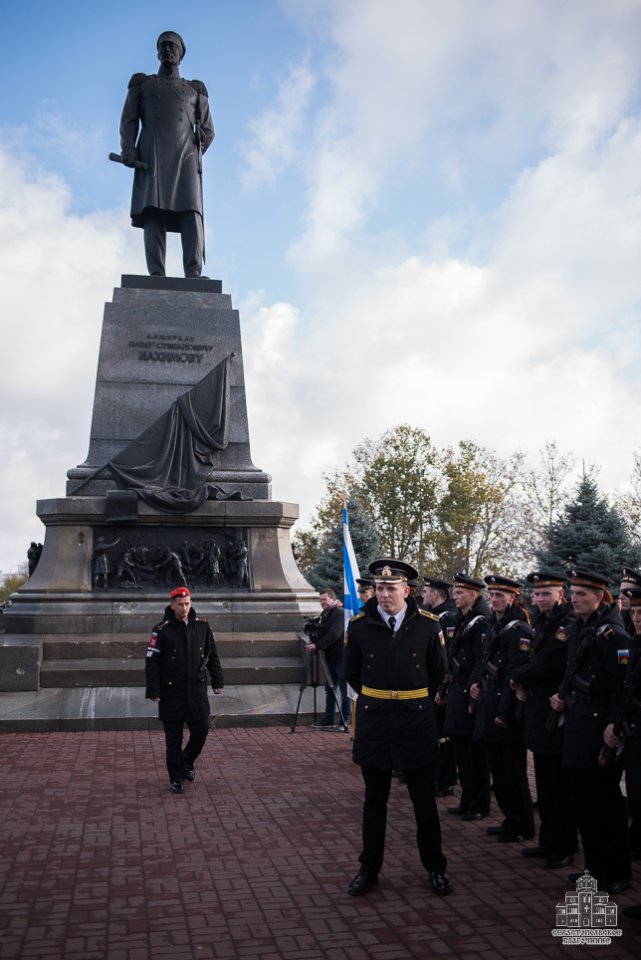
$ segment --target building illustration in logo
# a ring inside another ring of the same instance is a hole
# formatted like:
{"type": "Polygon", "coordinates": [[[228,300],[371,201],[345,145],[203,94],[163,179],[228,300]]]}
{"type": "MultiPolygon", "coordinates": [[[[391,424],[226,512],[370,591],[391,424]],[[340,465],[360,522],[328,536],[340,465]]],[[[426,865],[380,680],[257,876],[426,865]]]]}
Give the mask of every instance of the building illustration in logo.
{"type": "Polygon", "coordinates": [[[564,901],[556,905],[556,929],[552,931],[554,936],[563,937],[563,944],[610,944],[612,936],[621,936],[621,930],[616,929],[618,906],[609,900],[609,894],[599,891],[597,882],[587,870],[576,882],[576,891],[566,893],[564,901]]]}

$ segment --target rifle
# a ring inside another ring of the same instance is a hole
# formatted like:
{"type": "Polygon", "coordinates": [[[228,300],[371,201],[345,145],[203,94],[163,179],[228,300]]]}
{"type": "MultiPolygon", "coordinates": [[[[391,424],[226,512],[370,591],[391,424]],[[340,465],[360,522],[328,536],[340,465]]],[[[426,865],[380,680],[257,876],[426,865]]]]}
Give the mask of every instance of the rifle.
{"type": "MultiPolygon", "coordinates": [[[[557,696],[561,699],[565,700],[575,675],[583,660],[587,651],[593,640],[599,633],[604,631],[607,625],[603,625],[596,630],[588,632],[579,644],[576,651],[573,659],[568,665],[562,681],[557,691],[557,696]]],[[[545,722],[544,727],[547,733],[552,734],[556,728],[560,725],[564,712],[551,709],[545,722]]]]}
{"type": "MultiPolygon", "coordinates": [[[[641,656],[625,681],[622,696],[618,705],[613,726],[613,731],[618,738],[630,736],[631,729],[625,717],[628,708],[633,701],[637,702],[634,696],[638,682],[641,678],[641,656]]],[[[610,766],[616,758],[619,748],[605,745],[602,749],[601,753],[603,766],[610,766]]]]}

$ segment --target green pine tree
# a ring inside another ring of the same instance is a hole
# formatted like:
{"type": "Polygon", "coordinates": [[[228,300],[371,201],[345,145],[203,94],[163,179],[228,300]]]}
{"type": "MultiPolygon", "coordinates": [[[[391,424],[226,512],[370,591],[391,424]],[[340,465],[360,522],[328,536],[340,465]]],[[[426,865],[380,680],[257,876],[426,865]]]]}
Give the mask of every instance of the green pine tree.
{"type": "MultiPolygon", "coordinates": [[[[316,560],[305,572],[307,579],[318,590],[328,587],[332,588],[340,599],[343,593],[343,544],[342,513],[338,513],[334,523],[324,531],[317,546],[316,560]]],[[[379,543],[378,536],[372,523],[356,499],[348,503],[350,532],[355,554],[361,574],[365,575],[369,563],[378,555],[379,543]]]]}
{"type": "Polygon", "coordinates": [[[615,507],[611,506],[605,496],[601,494],[593,477],[584,473],[578,484],[575,499],[566,505],[562,516],[550,525],[547,546],[537,553],[537,559],[542,568],[562,571],[571,566],[586,568],[602,574],[613,583],[619,583],[623,566],[637,566],[640,558],[639,547],[634,544],[626,523],[615,507]]]}

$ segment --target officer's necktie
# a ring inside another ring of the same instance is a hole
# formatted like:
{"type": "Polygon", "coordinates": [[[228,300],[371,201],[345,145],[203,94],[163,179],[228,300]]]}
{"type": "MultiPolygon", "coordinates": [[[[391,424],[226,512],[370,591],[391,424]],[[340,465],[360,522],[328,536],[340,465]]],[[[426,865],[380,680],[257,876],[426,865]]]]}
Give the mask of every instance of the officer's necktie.
{"type": "Polygon", "coordinates": [[[388,618],[388,625],[393,634],[393,631],[394,633],[396,622],[396,618],[392,616],[388,618]]]}

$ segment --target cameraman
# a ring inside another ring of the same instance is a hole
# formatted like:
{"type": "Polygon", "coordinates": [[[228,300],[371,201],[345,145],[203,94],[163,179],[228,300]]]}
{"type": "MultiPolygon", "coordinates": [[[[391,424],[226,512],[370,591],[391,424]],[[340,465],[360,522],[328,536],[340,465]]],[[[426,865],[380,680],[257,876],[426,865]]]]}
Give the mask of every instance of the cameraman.
{"type": "MultiPolygon", "coordinates": [[[[340,689],[341,708],[344,723],[348,725],[350,714],[350,703],[342,663],[344,632],[344,608],[331,588],[323,588],[319,598],[322,609],[318,628],[315,632],[314,640],[307,645],[308,653],[321,652],[325,655],[327,666],[335,687],[340,689]]],[[[313,729],[325,730],[334,728],[334,712],[336,708],[334,693],[330,685],[325,682],[325,713],[320,723],[312,725],[313,729]]]]}

